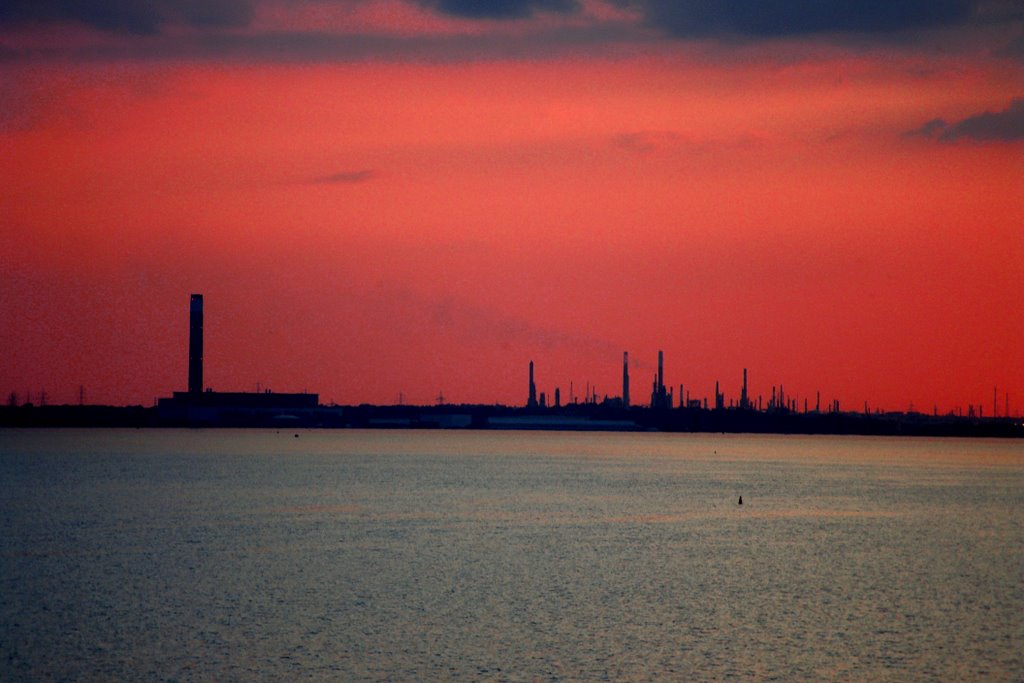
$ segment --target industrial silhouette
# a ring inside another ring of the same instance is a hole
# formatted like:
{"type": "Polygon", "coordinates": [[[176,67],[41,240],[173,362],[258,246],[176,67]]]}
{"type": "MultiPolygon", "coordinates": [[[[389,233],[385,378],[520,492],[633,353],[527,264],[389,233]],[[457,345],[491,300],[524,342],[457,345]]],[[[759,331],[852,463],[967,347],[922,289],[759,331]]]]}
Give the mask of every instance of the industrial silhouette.
{"type": "Polygon", "coordinates": [[[192,294],[190,298],[189,317],[188,388],[186,392],[174,392],[171,398],[160,398],[157,405],[158,416],[162,422],[172,424],[261,424],[269,420],[282,423],[301,419],[303,414],[318,408],[319,398],[317,394],[303,393],[279,393],[268,390],[255,392],[217,392],[204,387],[203,361],[204,303],[203,294],[192,294]]]}
{"type": "Polygon", "coordinates": [[[193,395],[202,393],[203,387],[203,294],[192,294],[190,300],[189,344],[188,387],[188,393],[193,395]]]}
{"type": "Polygon", "coordinates": [[[536,408],[538,404],[537,401],[536,386],[534,380],[534,364],[532,359],[529,364],[529,385],[527,405],[528,408],[536,408]]]}
{"type": "Polygon", "coordinates": [[[822,411],[820,392],[816,392],[813,411],[808,398],[791,396],[781,384],[772,387],[766,407],[761,396],[754,398],[749,393],[747,368],[743,369],[738,400],[728,400],[720,382],[716,381],[713,400],[691,396],[680,383],[677,396],[666,384],[664,351],[659,350],[648,405],[637,405],[631,402],[629,352],[623,352],[621,396],[598,398],[597,388],[588,381],[582,403],[578,401],[571,381],[568,402],[563,405],[559,386],[551,393],[538,390],[534,361],[530,359],[525,407],[493,405],[452,405],[440,393],[434,406],[405,405],[401,394],[397,405],[323,406],[316,393],[240,392],[218,392],[204,385],[204,295],[192,294],[189,302],[187,391],[175,391],[170,398],[160,398],[153,408],[84,405],[84,387],[80,387],[78,405],[48,405],[46,392],[40,391],[38,407],[29,401],[30,392],[21,406],[12,391],[6,406],[0,406],[0,425],[29,426],[282,426],[440,428],[699,431],[777,433],[890,434],[1024,437],[1024,423],[1010,415],[1008,394],[1001,419],[998,415],[998,389],[993,389],[992,415],[984,419],[981,405],[969,406],[966,414],[931,415],[914,412],[872,412],[866,402],[863,412],[843,412],[835,399],[822,411]]]}
{"type": "Polygon", "coordinates": [[[630,405],[629,382],[628,352],[624,352],[623,357],[622,404],[624,408],[628,408],[630,405]]]}

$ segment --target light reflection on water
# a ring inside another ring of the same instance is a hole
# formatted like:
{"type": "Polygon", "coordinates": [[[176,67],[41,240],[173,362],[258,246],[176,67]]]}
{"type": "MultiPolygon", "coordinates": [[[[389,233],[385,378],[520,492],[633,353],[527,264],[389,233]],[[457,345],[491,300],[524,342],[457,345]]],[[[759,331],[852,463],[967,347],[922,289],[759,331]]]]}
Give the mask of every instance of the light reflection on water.
{"type": "Polygon", "coordinates": [[[1024,670],[1024,445],[1002,441],[700,435],[460,432],[260,431],[7,431],[0,431],[0,680],[238,680],[271,679],[658,680],[671,679],[1022,680],[1024,670]]]}

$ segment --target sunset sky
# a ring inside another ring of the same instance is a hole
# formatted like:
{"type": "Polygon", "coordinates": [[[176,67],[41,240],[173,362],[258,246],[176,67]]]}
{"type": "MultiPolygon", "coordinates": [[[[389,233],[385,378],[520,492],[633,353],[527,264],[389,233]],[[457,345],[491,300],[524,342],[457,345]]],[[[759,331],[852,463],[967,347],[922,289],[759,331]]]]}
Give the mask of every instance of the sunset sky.
{"type": "Polygon", "coordinates": [[[659,349],[665,350],[667,383],[710,398],[719,379],[728,399],[737,399],[744,366],[755,398],[781,382],[790,396],[841,400],[842,408],[940,411],[980,404],[1024,410],[1024,1],[902,0],[855,2],[828,0],[511,0],[483,3],[455,0],[5,0],[0,18],[0,392],[75,404],[82,385],[89,403],[146,404],[186,386],[188,302],[193,291],[206,297],[206,385],[218,390],[313,391],[339,404],[436,401],[521,404],[526,401],[528,361],[535,361],[538,390],[619,395],[622,351],[630,351],[633,400],[649,391],[659,349]]]}

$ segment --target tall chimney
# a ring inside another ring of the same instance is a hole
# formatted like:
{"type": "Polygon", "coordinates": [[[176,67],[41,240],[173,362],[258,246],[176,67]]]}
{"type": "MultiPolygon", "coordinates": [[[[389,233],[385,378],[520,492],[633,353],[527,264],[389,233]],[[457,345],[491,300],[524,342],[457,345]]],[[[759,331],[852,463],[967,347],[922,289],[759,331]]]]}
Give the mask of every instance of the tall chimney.
{"type": "Polygon", "coordinates": [[[532,359],[529,364],[529,390],[527,407],[537,407],[537,402],[536,387],[534,381],[534,364],[532,359]]]}
{"type": "Polygon", "coordinates": [[[747,375],[747,370],[745,367],[743,370],[743,380],[740,403],[740,408],[746,410],[748,407],[747,375]]]}
{"type": "Polygon", "coordinates": [[[657,384],[659,397],[664,396],[664,384],[663,361],[663,352],[659,349],[658,356],[658,373],[657,384]]]}
{"type": "Polygon", "coordinates": [[[623,369],[623,381],[622,396],[623,406],[628,408],[630,405],[629,380],[628,361],[628,352],[624,352],[623,369]]]}
{"type": "Polygon", "coordinates": [[[203,294],[192,294],[190,301],[189,348],[188,393],[193,394],[201,394],[203,389],[203,294]]]}

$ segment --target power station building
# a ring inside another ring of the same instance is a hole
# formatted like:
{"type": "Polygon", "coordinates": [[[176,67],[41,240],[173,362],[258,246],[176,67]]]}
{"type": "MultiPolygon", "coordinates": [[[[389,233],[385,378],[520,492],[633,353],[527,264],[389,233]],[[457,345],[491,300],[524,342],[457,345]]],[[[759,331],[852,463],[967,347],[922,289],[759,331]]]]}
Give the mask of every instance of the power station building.
{"type": "Polygon", "coordinates": [[[161,398],[158,402],[158,413],[161,421],[169,423],[200,424],[283,424],[307,420],[312,412],[319,408],[319,394],[304,393],[250,392],[217,392],[204,387],[204,303],[202,294],[192,294],[190,298],[189,317],[188,378],[187,392],[174,392],[171,398],[161,398]]]}

